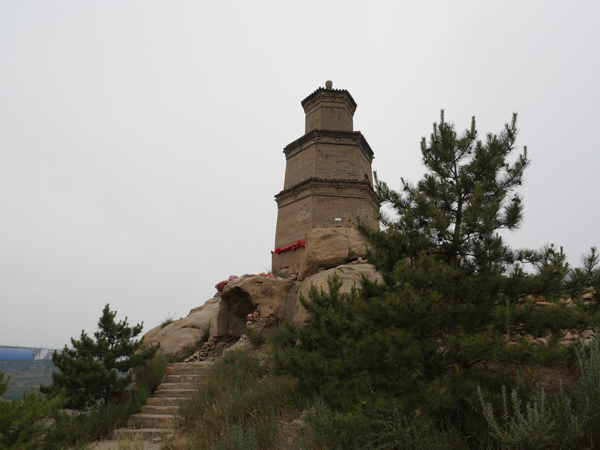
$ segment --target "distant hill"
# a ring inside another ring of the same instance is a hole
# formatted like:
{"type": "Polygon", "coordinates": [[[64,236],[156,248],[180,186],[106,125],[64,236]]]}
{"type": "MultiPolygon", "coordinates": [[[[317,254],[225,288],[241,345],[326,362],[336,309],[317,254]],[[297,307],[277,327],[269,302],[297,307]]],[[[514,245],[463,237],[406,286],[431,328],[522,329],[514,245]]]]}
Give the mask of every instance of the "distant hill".
{"type": "Polygon", "coordinates": [[[51,375],[56,369],[51,360],[34,360],[32,361],[0,361],[0,370],[10,377],[10,383],[7,391],[1,398],[4,400],[11,400],[19,397],[25,392],[29,392],[32,388],[35,392],[39,392],[40,385],[49,385],[52,381],[51,375]]]}
{"type": "Polygon", "coordinates": [[[23,393],[28,392],[32,389],[38,393],[40,385],[49,385],[52,381],[51,374],[56,369],[50,358],[55,349],[41,348],[8,346],[0,345],[0,349],[15,349],[28,350],[33,353],[34,360],[23,361],[13,360],[0,360],[0,370],[10,377],[10,381],[8,389],[1,398],[3,400],[11,400],[20,397],[23,393]]]}

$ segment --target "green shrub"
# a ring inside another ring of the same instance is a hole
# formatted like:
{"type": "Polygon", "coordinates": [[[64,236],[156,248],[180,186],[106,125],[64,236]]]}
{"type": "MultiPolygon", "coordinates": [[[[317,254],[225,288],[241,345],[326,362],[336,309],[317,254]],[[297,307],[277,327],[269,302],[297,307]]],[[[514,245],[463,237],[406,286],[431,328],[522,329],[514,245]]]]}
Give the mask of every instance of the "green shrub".
{"type": "Polygon", "coordinates": [[[272,334],[269,335],[267,339],[270,344],[276,349],[283,349],[287,348],[294,347],[298,338],[298,334],[297,329],[293,324],[287,321],[284,321],[277,326],[272,334]]]}
{"type": "Polygon", "coordinates": [[[573,448],[567,445],[578,442],[582,435],[582,425],[578,420],[569,398],[562,391],[552,399],[548,399],[544,390],[540,388],[526,404],[524,409],[516,390],[512,390],[509,400],[505,387],[503,390],[503,408],[501,425],[494,416],[492,406],[484,401],[481,389],[478,388],[483,414],[490,427],[492,435],[500,444],[503,449],[527,449],[538,450],[553,448],[573,448]]]}
{"type": "Polygon", "coordinates": [[[563,390],[549,398],[540,386],[523,408],[523,403],[516,390],[512,390],[509,398],[506,388],[503,387],[503,404],[500,422],[495,416],[493,406],[485,401],[480,386],[478,390],[482,413],[490,429],[493,439],[504,449],[574,449],[583,448],[584,443],[599,442],[600,438],[599,426],[600,422],[600,341],[596,339],[586,348],[580,344],[574,347],[578,364],[580,378],[574,393],[570,394],[563,390]]]}
{"type": "Polygon", "coordinates": [[[382,450],[386,449],[437,450],[457,450],[469,448],[466,443],[456,432],[443,431],[430,419],[422,415],[413,413],[409,415],[404,413],[392,402],[382,400],[349,413],[342,413],[332,410],[321,400],[317,400],[306,418],[307,426],[303,434],[304,445],[310,448],[314,447],[325,450],[382,450]]]}
{"type": "Polygon", "coordinates": [[[86,412],[70,413],[63,411],[55,415],[55,424],[47,430],[39,446],[39,450],[65,450],[78,447],[91,441],[109,437],[116,428],[125,427],[130,416],[140,411],[150,394],[146,389],[133,390],[132,398],[128,401],[120,404],[107,404],[101,408],[92,410],[86,412]]]}
{"type": "Polygon", "coordinates": [[[163,319],[160,325],[162,330],[163,327],[164,328],[170,324],[174,321],[174,316],[169,314],[168,316],[163,319]]]}
{"type": "Polygon", "coordinates": [[[135,381],[138,389],[146,389],[152,394],[156,391],[157,387],[162,383],[167,365],[170,361],[170,357],[160,350],[156,354],[154,358],[146,362],[145,364],[134,369],[135,381]]]}
{"type": "Polygon", "coordinates": [[[263,344],[267,341],[266,336],[262,334],[253,330],[249,330],[248,332],[248,336],[251,342],[254,346],[256,348],[260,347],[263,344]]]}
{"type": "Polygon", "coordinates": [[[588,347],[579,346],[575,348],[580,377],[574,399],[579,412],[580,420],[585,423],[584,435],[583,442],[591,442],[600,443],[600,334],[597,327],[595,333],[596,337],[588,347]]]}
{"type": "MultiPolygon", "coordinates": [[[[9,401],[0,401],[0,449],[37,449],[39,440],[46,428],[46,420],[58,411],[65,401],[64,394],[60,393],[52,399],[48,399],[32,391],[25,393],[20,398],[9,401]]],[[[0,371],[0,397],[8,387],[10,377],[5,379],[4,374],[0,371]]]]}

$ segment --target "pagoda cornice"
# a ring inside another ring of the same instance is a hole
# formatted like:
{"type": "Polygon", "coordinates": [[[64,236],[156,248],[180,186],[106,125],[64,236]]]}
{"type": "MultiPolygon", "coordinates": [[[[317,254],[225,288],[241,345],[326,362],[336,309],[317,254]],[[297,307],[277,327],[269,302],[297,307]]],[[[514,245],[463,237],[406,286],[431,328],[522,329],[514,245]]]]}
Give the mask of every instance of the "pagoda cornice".
{"type": "Polygon", "coordinates": [[[374,191],[372,184],[367,180],[344,178],[310,177],[292,186],[281,191],[275,195],[275,199],[279,202],[282,198],[287,196],[286,194],[294,195],[294,192],[298,192],[316,185],[324,186],[347,187],[353,186],[360,189],[366,189],[369,191],[373,201],[377,201],[377,197],[374,191]]]}
{"type": "Polygon", "coordinates": [[[335,143],[343,143],[343,140],[349,140],[353,142],[357,142],[362,150],[369,159],[370,160],[374,159],[374,154],[369,144],[360,131],[346,131],[319,129],[315,129],[296,140],[286,146],[283,151],[286,157],[286,160],[293,156],[302,150],[302,146],[308,142],[314,141],[329,140],[335,143]]]}
{"type": "Polygon", "coordinates": [[[350,93],[344,89],[332,89],[334,88],[329,89],[321,87],[317,89],[303,100],[302,99],[301,106],[306,107],[308,103],[318,95],[321,94],[326,95],[338,96],[341,94],[345,94],[351,102],[350,104],[352,108],[352,112],[353,114],[358,105],[357,104],[350,93]]]}

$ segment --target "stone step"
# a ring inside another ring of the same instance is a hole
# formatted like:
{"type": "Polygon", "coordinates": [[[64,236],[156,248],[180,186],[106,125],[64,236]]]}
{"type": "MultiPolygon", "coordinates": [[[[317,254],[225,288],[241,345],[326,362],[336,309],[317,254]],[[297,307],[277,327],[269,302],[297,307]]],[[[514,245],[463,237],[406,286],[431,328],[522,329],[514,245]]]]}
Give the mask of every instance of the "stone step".
{"type": "Polygon", "coordinates": [[[179,406],[188,399],[186,398],[176,398],[172,397],[160,398],[153,397],[146,400],[146,405],[151,406],[179,406]]]}
{"type": "Polygon", "coordinates": [[[122,428],[116,429],[113,433],[113,439],[124,438],[133,440],[138,439],[149,441],[157,437],[164,437],[164,435],[170,433],[170,429],[160,428],[140,428],[136,429],[128,428],[122,428]]]}
{"type": "Polygon", "coordinates": [[[157,387],[157,391],[156,392],[164,390],[176,390],[183,389],[194,390],[198,385],[198,383],[188,382],[179,382],[175,383],[163,383],[157,387]]]}
{"type": "Polygon", "coordinates": [[[167,365],[167,372],[171,371],[169,370],[174,370],[182,368],[187,369],[193,368],[200,369],[205,369],[209,368],[212,364],[212,362],[208,361],[204,361],[206,362],[200,362],[178,363],[171,363],[167,365]]]}
{"type": "Polygon", "coordinates": [[[193,395],[196,389],[179,389],[175,388],[173,389],[169,389],[157,390],[154,394],[154,398],[188,398],[193,395]]]}
{"type": "Polygon", "coordinates": [[[180,383],[184,382],[189,383],[198,383],[203,376],[198,374],[169,374],[164,377],[163,383],[180,383]]]}
{"type": "Polygon", "coordinates": [[[164,405],[151,405],[147,404],[142,406],[140,412],[143,414],[147,414],[170,415],[174,415],[178,414],[179,410],[179,405],[166,406],[164,405]]]}
{"type": "Polygon", "coordinates": [[[201,374],[207,370],[211,366],[205,365],[201,366],[193,365],[192,363],[188,363],[183,366],[179,367],[167,367],[165,371],[167,375],[173,374],[174,375],[181,374],[179,375],[192,374],[201,374]]]}
{"type": "Polygon", "coordinates": [[[142,428],[157,428],[164,429],[173,428],[177,420],[181,417],[176,415],[170,414],[151,414],[139,413],[131,416],[128,421],[128,424],[135,427],[140,424],[143,424],[142,428]]]}
{"type": "Polygon", "coordinates": [[[148,399],[146,403],[142,408],[140,413],[132,415],[128,421],[129,427],[115,430],[113,434],[114,438],[121,437],[132,440],[136,439],[148,441],[172,432],[175,423],[182,418],[177,414],[181,403],[185,401],[195,393],[200,380],[212,363],[207,361],[194,363],[172,363],[167,366],[164,381],[156,390],[153,397],[148,399]]]}

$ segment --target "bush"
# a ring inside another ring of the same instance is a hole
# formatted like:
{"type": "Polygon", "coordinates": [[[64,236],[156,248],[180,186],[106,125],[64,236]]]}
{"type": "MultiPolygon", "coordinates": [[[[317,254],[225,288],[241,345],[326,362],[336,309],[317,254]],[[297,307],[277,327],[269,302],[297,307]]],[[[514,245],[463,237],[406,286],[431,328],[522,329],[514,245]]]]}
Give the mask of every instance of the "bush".
{"type": "Polygon", "coordinates": [[[157,387],[161,384],[164,377],[167,365],[170,361],[170,357],[160,350],[156,354],[154,358],[146,362],[145,364],[134,369],[135,381],[138,389],[146,389],[151,395],[156,391],[157,387]]]}
{"type": "Polygon", "coordinates": [[[255,429],[250,426],[246,431],[240,424],[231,424],[227,426],[224,436],[218,440],[215,446],[215,450],[255,450],[259,446],[255,429]]]}
{"type": "Polygon", "coordinates": [[[269,335],[267,339],[272,346],[277,349],[284,349],[294,347],[298,338],[298,329],[291,323],[287,321],[284,321],[275,328],[274,332],[269,335]]]}
{"type": "Polygon", "coordinates": [[[248,332],[248,336],[251,342],[255,348],[259,347],[267,341],[267,338],[262,334],[253,330],[249,330],[248,332]]]}
{"type": "Polygon", "coordinates": [[[128,401],[120,404],[106,404],[103,408],[73,414],[63,411],[55,415],[55,424],[48,429],[39,447],[42,450],[66,450],[100,439],[109,437],[116,428],[127,426],[127,420],[133,414],[138,413],[150,395],[149,391],[144,389],[133,390],[132,398],[128,401]]]}
{"type": "Polygon", "coordinates": [[[540,386],[523,408],[523,403],[516,390],[512,390],[509,400],[506,388],[503,388],[503,405],[500,423],[496,418],[491,404],[486,402],[480,388],[478,389],[482,414],[489,426],[493,439],[504,449],[572,449],[585,448],[584,443],[600,441],[600,432],[598,425],[600,421],[600,339],[594,339],[587,349],[580,344],[575,348],[580,377],[575,392],[571,394],[562,390],[550,399],[540,386]]]}
{"type": "MultiPolygon", "coordinates": [[[[42,395],[31,392],[23,394],[21,398],[10,401],[0,401],[0,449],[7,449],[12,448],[25,450],[38,448],[39,440],[47,428],[45,421],[61,408],[64,402],[64,395],[61,393],[49,400],[42,395]]],[[[0,371],[0,396],[7,390],[10,377],[5,379],[4,374],[0,371]]]]}
{"type": "Polygon", "coordinates": [[[456,450],[468,448],[466,442],[457,434],[453,432],[444,432],[430,419],[417,413],[407,414],[403,413],[393,402],[383,400],[349,413],[342,413],[332,410],[322,400],[317,400],[307,417],[307,428],[303,434],[304,444],[309,448],[317,448],[325,450],[382,450],[386,449],[437,450],[456,450]]]}

